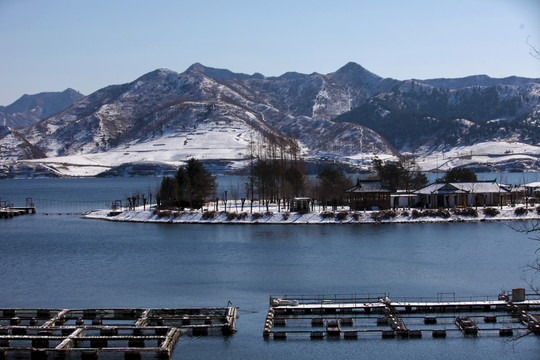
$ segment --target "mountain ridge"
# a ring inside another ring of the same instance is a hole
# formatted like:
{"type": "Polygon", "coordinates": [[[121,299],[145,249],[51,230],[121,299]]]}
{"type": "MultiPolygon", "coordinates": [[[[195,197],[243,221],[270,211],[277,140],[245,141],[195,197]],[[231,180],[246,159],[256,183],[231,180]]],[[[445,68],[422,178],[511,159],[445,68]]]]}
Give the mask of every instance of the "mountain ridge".
{"type": "Polygon", "coordinates": [[[287,72],[277,77],[267,77],[258,73],[251,75],[208,67],[197,62],[181,73],[166,69],[157,69],[141,76],[129,83],[108,86],[80,99],[65,109],[21,131],[22,136],[30,143],[35,145],[49,157],[108,157],[112,167],[130,161],[138,162],[145,157],[132,155],[146,153],[173,164],[179,164],[189,156],[203,156],[209,160],[219,161],[225,158],[240,165],[249,156],[251,143],[257,142],[267,149],[278,144],[285,151],[301,151],[307,159],[332,159],[365,169],[372,156],[395,158],[401,152],[421,153],[425,156],[438,151],[449,151],[452,147],[470,145],[468,133],[483,131],[491,124],[489,136],[471,136],[474,141],[509,141],[515,133],[514,139],[537,147],[533,125],[539,122],[540,96],[540,80],[515,77],[509,77],[499,81],[483,75],[460,79],[398,80],[380,77],[352,61],[330,74],[287,72]],[[520,122],[526,129],[507,129],[504,136],[497,134],[494,123],[503,127],[520,122]],[[156,151],[161,145],[172,149],[169,157],[156,151]],[[123,151],[125,158],[117,155],[125,148],[146,150],[123,151]],[[397,134],[390,134],[387,128],[399,130],[397,134]],[[486,110],[486,104],[494,108],[486,110]]]}
{"type": "Polygon", "coordinates": [[[5,121],[5,125],[14,128],[19,129],[30,126],[38,122],[63,110],[84,97],[84,95],[73,89],[69,88],[61,92],[44,92],[32,95],[25,94],[11,104],[4,106],[0,106],[0,120],[3,120],[1,124],[5,121]]]}

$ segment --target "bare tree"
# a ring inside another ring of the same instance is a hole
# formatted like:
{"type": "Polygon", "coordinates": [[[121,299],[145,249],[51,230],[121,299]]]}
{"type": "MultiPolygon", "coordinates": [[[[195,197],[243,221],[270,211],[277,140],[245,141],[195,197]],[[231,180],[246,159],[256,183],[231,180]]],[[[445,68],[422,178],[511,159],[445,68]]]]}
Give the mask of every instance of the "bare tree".
{"type": "MultiPolygon", "coordinates": [[[[526,276],[525,281],[529,287],[531,291],[535,294],[540,295],[540,288],[536,281],[540,272],[540,244],[535,253],[535,257],[530,263],[525,266],[524,272],[526,276]]],[[[535,220],[537,221],[521,223],[516,226],[512,226],[512,229],[520,233],[526,234],[531,240],[536,241],[540,243],[540,220],[535,220]]],[[[540,207],[535,210],[540,212],[540,207]]]]}
{"type": "MultiPolygon", "coordinates": [[[[524,280],[533,294],[540,296],[540,288],[537,282],[540,271],[540,244],[534,252],[534,259],[524,267],[524,280]]],[[[523,222],[517,225],[509,225],[513,230],[526,235],[532,240],[540,243],[540,220],[535,220],[537,221],[523,222]]],[[[529,35],[526,42],[530,49],[529,54],[540,61],[540,52],[538,48],[529,43],[529,35]]],[[[512,339],[513,342],[532,333],[532,331],[527,331],[527,332],[512,339]]],[[[534,210],[540,215],[540,206],[534,210]]]]}
{"type": "MultiPolygon", "coordinates": [[[[529,278],[524,279],[530,288],[535,294],[540,295],[540,290],[539,285],[535,283],[540,272],[540,246],[536,249],[534,260],[527,265],[524,272],[529,274],[529,278]]],[[[530,239],[540,243],[540,222],[538,219],[537,221],[520,224],[520,227],[512,226],[514,230],[528,235],[530,239]]],[[[540,50],[529,42],[530,35],[528,36],[526,42],[530,49],[530,53],[535,59],[540,60],[540,50]]],[[[536,210],[539,215],[540,213],[540,205],[536,210]]]]}
{"type": "Polygon", "coordinates": [[[530,55],[539,60],[540,60],[540,50],[536,47],[532,45],[529,41],[529,40],[531,36],[528,36],[526,40],[527,45],[528,45],[530,50],[529,51],[530,55]]]}

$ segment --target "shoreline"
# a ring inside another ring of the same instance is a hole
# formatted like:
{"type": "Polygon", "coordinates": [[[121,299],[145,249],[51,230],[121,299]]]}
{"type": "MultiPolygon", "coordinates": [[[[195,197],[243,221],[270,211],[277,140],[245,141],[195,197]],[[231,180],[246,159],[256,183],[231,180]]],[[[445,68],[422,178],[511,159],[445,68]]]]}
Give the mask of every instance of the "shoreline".
{"type": "Polygon", "coordinates": [[[312,212],[305,214],[290,212],[268,212],[264,213],[232,212],[169,211],[147,210],[126,210],[112,216],[110,210],[94,210],[84,215],[83,219],[102,220],[116,222],[154,223],[179,224],[188,224],[251,225],[264,224],[287,225],[332,225],[361,224],[402,224],[484,222],[519,221],[540,221],[540,214],[538,208],[530,208],[526,214],[517,215],[514,207],[504,207],[495,215],[488,215],[484,213],[483,208],[476,210],[477,216],[456,214],[449,211],[442,212],[443,216],[439,215],[427,215],[421,211],[416,210],[378,211],[371,211],[353,212],[345,210],[333,212],[312,212]]]}

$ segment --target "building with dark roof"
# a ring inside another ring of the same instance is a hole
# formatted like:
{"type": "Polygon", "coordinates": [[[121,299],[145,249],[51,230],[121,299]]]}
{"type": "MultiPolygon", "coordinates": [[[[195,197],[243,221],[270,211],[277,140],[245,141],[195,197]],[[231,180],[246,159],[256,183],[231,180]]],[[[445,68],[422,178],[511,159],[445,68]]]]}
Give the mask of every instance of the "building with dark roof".
{"type": "Polygon", "coordinates": [[[385,186],[383,186],[380,180],[357,180],[356,186],[353,187],[345,191],[349,196],[350,210],[385,210],[391,208],[391,194],[395,191],[385,186]]]}

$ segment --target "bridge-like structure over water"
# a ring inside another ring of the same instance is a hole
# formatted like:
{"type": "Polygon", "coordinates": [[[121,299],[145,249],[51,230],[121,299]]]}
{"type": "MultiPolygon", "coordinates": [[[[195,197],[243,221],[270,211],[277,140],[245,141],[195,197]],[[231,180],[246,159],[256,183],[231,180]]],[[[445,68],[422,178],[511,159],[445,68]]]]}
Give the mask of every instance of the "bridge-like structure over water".
{"type": "Polygon", "coordinates": [[[431,332],[431,337],[442,337],[462,335],[470,336],[498,334],[500,336],[520,336],[531,333],[540,336],[540,297],[536,294],[525,294],[524,289],[514,289],[512,294],[501,294],[495,299],[473,297],[459,299],[453,296],[449,299],[441,294],[435,299],[423,299],[391,298],[386,294],[291,296],[270,296],[270,304],[263,332],[263,338],[285,339],[289,336],[308,336],[313,339],[332,338],[341,338],[356,339],[360,336],[364,337],[401,338],[420,338],[431,332]]]}

